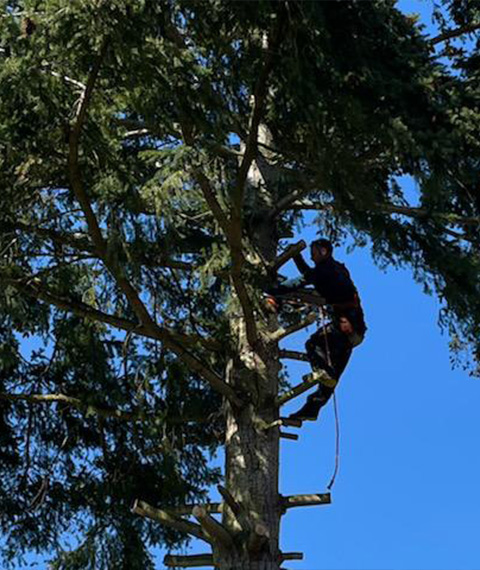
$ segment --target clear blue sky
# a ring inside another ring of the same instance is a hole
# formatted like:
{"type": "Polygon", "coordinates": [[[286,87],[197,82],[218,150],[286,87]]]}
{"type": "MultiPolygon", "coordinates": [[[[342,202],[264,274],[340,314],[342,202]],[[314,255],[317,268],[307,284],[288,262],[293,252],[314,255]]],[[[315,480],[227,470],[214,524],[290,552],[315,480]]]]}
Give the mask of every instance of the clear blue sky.
{"type": "MultiPolygon", "coordinates": [[[[410,271],[389,270],[383,274],[371,261],[369,250],[365,247],[350,254],[341,249],[336,252],[337,258],[347,264],[361,294],[369,330],[364,344],[357,348],[337,390],[341,427],[341,463],[330,506],[291,509],[282,521],[282,550],[303,551],[304,561],[284,563],[285,568],[304,570],[471,570],[480,568],[480,457],[478,451],[480,383],[460,371],[452,371],[449,363],[448,338],[442,335],[437,325],[438,301],[422,293],[421,286],[415,284],[410,271]]],[[[280,489],[283,494],[325,492],[334,465],[335,441],[333,407],[330,403],[317,423],[310,423],[301,429],[299,442],[282,440],[280,489]]],[[[431,1],[403,1],[398,4],[403,11],[420,13],[425,24],[430,28],[431,1]]],[[[301,351],[310,330],[291,337],[284,345],[301,351]]],[[[292,363],[289,370],[293,382],[310,369],[307,363],[292,363]]],[[[309,241],[317,236],[313,227],[300,236],[309,241]]],[[[202,543],[192,543],[191,553],[206,551],[202,543]]],[[[162,568],[163,551],[158,553],[158,568],[162,568]]],[[[298,406],[298,401],[285,409],[287,413],[298,406]]],[[[294,273],[293,264],[287,271],[294,273]]]]}

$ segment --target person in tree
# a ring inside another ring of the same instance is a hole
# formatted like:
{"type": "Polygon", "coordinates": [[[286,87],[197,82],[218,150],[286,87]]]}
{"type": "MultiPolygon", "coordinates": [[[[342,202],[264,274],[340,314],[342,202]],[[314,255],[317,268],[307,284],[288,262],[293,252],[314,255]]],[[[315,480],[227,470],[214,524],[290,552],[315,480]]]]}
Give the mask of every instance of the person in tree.
{"type": "Polygon", "coordinates": [[[276,290],[277,294],[292,292],[310,283],[322,297],[328,306],[332,318],[330,323],[318,329],[306,342],[306,350],[312,369],[310,379],[319,383],[318,389],[308,397],[305,405],[298,411],[290,415],[290,419],[316,420],[321,409],[329,400],[349,360],[353,348],[359,345],[363,340],[366,330],[363,312],[357,290],[345,265],[334,259],[332,243],[324,238],[311,243],[311,258],[314,263],[313,269],[308,265],[300,254],[294,257],[295,264],[302,275],[301,279],[289,284],[282,285],[276,290]]]}

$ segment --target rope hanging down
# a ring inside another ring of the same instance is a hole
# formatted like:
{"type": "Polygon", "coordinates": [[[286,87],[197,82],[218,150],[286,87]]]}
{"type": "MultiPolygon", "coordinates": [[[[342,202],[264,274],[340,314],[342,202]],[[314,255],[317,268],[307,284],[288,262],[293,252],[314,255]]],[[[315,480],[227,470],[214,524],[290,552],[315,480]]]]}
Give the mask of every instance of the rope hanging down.
{"type": "MultiPolygon", "coordinates": [[[[334,485],[339,468],[340,458],[340,426],[337,402],[335,393],[334,391],[333,396],[335,423],[335,464],[333,473],[327,488],[330,491],[334,485]]],[[[320,308],[320,317],[322,321],[323,331],[325,342],[327,361],[330,368],[332,368],[332,364],[328,340],[326,321],[324,312],[322,308],[320,308]]]]}

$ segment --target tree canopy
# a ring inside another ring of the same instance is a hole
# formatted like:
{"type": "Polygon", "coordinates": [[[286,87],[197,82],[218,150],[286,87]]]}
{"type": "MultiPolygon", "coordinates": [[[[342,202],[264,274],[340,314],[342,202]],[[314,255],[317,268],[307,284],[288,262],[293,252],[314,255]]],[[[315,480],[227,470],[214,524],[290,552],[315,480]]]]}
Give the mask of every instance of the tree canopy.
{"type": "Polygon", "coordinates": [[[404,16],[391,1],[354,2],[241,1],[6,0],[0,18],[0,422],[0,520],[6,543],[5,564],[30,549],[53,553],[56,568],[153,568],[149,549],[157,544],[179,545],[184,535],[130,514],[136,497],[173,507],[204,498],[208,486],[221,480],[219,471],[210,465],[211,454],[223,443],[223,399],[241,398],[223,378],[228,363],[237,354],[230,323],[241,314],[245,320],[248,341],[253,348],[265,328],[261,292],[275,278],[271,259],[301,225],[303,211],[316,210],[319,232],[341,244],[349,235],[357,245],[369,244],[379,265],[410,266],[419,282],[443,302],[439,322],[451,335],[452,356],[477,374],[480,351],[480,191],[478,185],[480,142],[478,42],[471,36],[480,22],[480,11],[470,2],[448,1],[436,11],[442,36],[429,38],[413,16],[404,16]],[[418,203],[403,193],[401,176],[412,176],[418,187],[418,203]],[[84,538],[68,552],[60,537],[73,530],[84,538]],[[461,32],[471,35],[469,45],[454,41],[461,32]]]}

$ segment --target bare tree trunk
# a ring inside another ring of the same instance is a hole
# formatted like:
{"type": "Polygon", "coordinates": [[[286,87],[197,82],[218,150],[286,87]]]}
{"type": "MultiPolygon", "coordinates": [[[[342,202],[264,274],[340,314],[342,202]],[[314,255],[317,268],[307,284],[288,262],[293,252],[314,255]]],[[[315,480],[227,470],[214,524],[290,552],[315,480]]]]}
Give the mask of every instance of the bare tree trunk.
{"type": "MultiPolygon", "coordinates": [[[[278,327],[276,315],[269,314],[259,332],[259,344],[253,349],[247,342],[244,321],[240,318],[232,320],[231,331],[238,344],[238,355],[230,361],[227,372],[227,382],[240,393],[248,391],[251,404],[240,410],[229,404],[226,417],[225,468],[225,480],[227,492],[236,503],[224,510],[223,524],[234,538],[233,547],[225,549],[214,547],[214,558],[220,569],[259,570],[279,570],[281,561],[279,538],[281,506],[278,484],[279,474],[279,427],[271,425],[278,419],[278,407],[275,402],[278,392],[278,377],[280,369],[278,344],[267,336],[278,327]]],[[[255,161],[249,171],[248,182],[253,192],[249,195],[254,197],[250,205],[254,213],[251,218],[249,236],[256,253],[264,263],[271,264],[276,259],[278,240],[275,225],[269,214],[272,210],[275,192],[275,180],[268,180],[255,161]]],[[[259,134],[260,142],[266,142],[270,138],[267,130],[262,124],[259,134]]]]}
{"type": "Polygon", "coordinates": [[[224,552],[220,549],[214,555],[220,568],[233,568],[255,570],[275,570],[279,568],[280,555],[279,548],[279,534],[281,507],[278,486],[279,460],[279,427],[270,427],[278,418],[278,409],[274,402],[278,389],[279,360],[277,347],[267,345],[257,352],[253,352],[245,343],[245,334],[238,339],[242,345],[237,362],[232,360],[229,366],[229,383],[241,390],[247,385],[256,387],[251,395],[253,403],[240,410],[229,404],[226,421],[226,455],[225,478],[227,491],[238,504],[239,510],[233,505],[224,510],[223,524],[235,538],[233,547],[224,552]]]}

